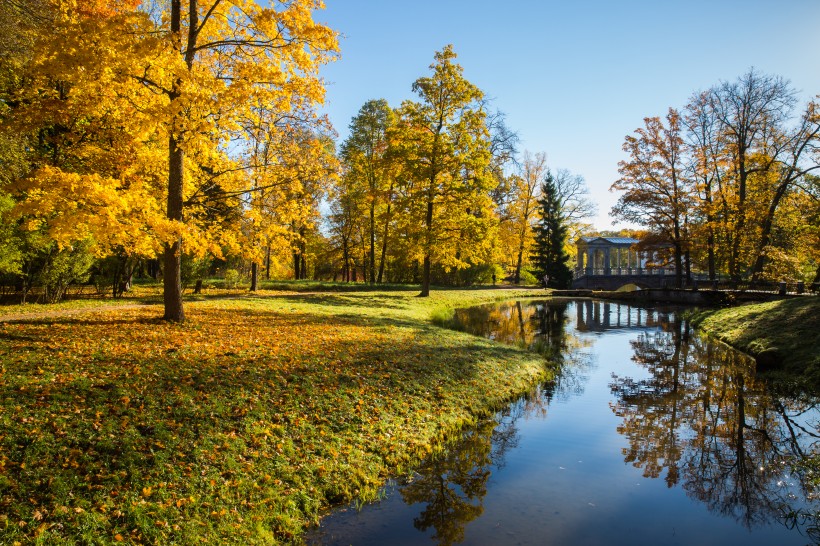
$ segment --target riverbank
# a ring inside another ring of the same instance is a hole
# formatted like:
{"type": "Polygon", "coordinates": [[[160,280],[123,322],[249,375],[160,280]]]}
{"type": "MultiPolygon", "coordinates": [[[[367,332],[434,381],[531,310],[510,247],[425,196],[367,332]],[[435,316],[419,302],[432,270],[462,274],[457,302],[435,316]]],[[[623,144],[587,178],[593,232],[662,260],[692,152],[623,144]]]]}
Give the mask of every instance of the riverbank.
{"type": "Polygon", "coordinates": [[[415,298],[415,291],[372,291],[357,293],[322,293],[264,292],[235,299],[203,298],[188,303],[186,324],[165,324],[158,305],[72,311],[0,323],[0,543],[173,543],[266,544],[293,541],[331,503],[372,499],[385,478],[405,471],[450,434],[549,376],[543,357],[433,325],[430,319],[452,308],[546,294],[542,290],[486,289],[434,291],[430,298],[415,298]]]}
{"type": "Polygon", "coordinates": [[[820,389],[820,300],[816,295],[775,301],[724,308],[700,310],[692,316],[693,324],[707,333],[752,356],[757,360],[759,370],[791,377],[815,389],[820,389]]]}

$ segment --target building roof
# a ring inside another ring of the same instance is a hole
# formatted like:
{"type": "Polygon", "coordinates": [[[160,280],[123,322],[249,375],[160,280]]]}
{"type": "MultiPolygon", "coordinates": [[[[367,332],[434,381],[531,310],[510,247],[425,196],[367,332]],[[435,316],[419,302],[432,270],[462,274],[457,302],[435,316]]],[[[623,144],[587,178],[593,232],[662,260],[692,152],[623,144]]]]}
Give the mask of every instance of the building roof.
{"type": "Polygon", "coordinates": [[[626,237],[614,237],[586,236],[578,239],[577,243],[586,243],[599,242],[604,244],[619,245],[630,245],[638,243],[638,239],[626,237]]]}

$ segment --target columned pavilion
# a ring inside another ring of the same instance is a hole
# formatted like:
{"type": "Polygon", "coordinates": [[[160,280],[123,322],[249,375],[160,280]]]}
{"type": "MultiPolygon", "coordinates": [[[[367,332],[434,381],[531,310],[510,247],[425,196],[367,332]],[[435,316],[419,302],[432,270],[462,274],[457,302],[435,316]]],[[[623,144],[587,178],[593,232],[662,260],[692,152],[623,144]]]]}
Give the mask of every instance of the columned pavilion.
{"type": "Polygon", "coordinates": [[[577,262],[574,273],[573,288],[586,288],[600,290],[614,290],[626,284],[634,284],[646,288],[653,287],[657,288],[675,286],[675,270],[651,249],[637,250],[638,239],[626,237],[599,237],[581,237],[576,241],[577,251],[577,262]]]}
{"type": "Polygon", "coordinates": [[[649,253],[637,251],[633,248],[639,241],[633,238],[623,237],[581,237],[576,241],[577,251],[577,258],[576,275],[601,275],[637,273],[646,267],[646,263],[649,259],[649,253]]]}

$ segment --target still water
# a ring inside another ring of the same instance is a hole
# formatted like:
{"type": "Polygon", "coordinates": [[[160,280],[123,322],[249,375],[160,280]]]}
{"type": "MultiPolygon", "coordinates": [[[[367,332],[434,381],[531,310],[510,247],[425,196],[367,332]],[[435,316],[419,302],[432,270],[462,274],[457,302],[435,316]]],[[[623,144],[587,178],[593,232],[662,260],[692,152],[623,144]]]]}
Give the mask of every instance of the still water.
{"type": "Polygon", "coordinates": [[[820,451],[820,414],[814,397],[776,395],[754,374],[754,363],[746,356],[697,334],[671,310],[588,300],[519,301],[458,311],[456,328],[539,352],[560,365],[558,378],[469,430],[444,454],[423,464],[411,477],[388,484],[383,501],[357,509],[348,508],[329,515],[307,540],[310,544],[396,545],[437,544],[709,545],[796,545],[820,543],[817,513],[820,507],[805,483],[805,456],[820,451]]]}

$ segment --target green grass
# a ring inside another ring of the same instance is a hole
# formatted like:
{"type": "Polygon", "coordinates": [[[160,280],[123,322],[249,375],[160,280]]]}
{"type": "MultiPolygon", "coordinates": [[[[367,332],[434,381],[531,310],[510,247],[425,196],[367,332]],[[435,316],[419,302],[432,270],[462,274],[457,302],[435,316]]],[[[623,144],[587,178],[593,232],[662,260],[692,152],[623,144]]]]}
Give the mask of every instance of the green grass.
{"type": "Polygon", "coordinates": [[[414,290],[318,293],[262,292],[231,299],[202,297],[187,304],[185,324],[163,323],[160,305],[96,310],[75,309],[76,314],[0,323],[0,544],[200,544],[262,544],[295,542],[331,503],[373,499],[385,478],[405,472],[454,433],[550,375],[544,360],[532,354],[432,325],[432,319],[456,307],[544,294],[544,290],[435,290],[429,298],[416,298],[414,290]]]}
{"type": "Polygon", "coordinates": [[[693,323],[711,335],[755,357],[762,370],[797,378],[815,389],[820,388],[820,298],[813,296],[701,311],[693,316],[693,323]]]}

